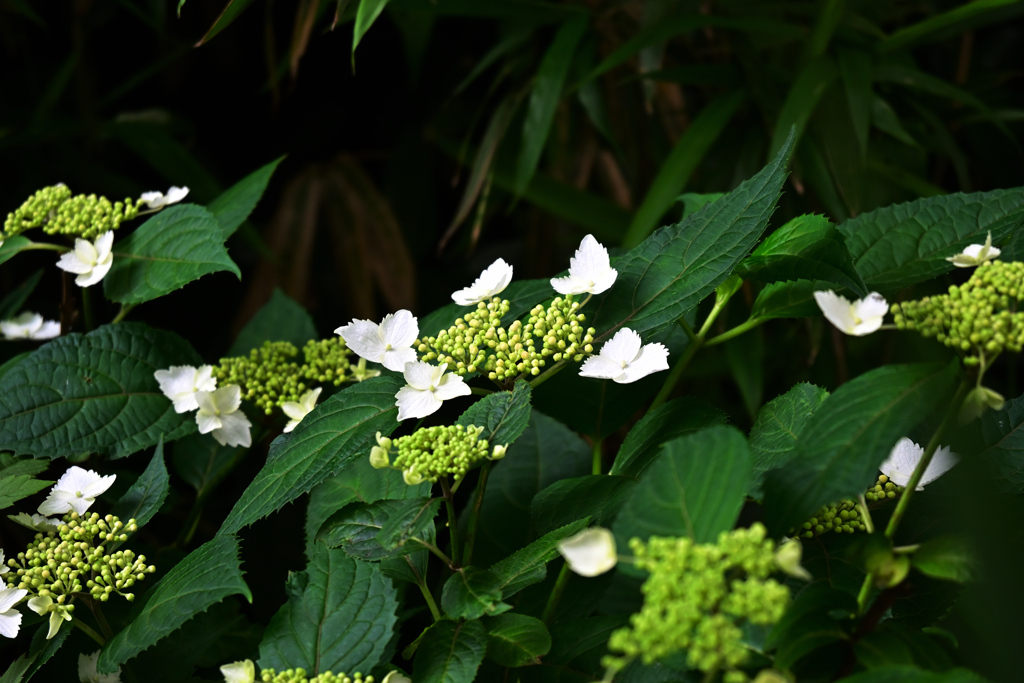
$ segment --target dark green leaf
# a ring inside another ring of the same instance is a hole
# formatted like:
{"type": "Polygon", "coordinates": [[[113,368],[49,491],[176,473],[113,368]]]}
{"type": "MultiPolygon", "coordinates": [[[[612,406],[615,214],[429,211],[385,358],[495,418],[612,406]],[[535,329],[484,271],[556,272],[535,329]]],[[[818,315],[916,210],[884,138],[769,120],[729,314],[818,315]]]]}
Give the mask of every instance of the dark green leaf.
{"type": "Polygon", "coordinates": [[[540,657],[547,654],[551,647],[551,637],[543,622],[533,617],[519,614],[505,614],[487,619],[487,656],[500,666],[517,667],[540,663],[540,657]]]}
{"type": "Polygon", "coordinates": [[[800,433],[795,452],[787,465],[767,473],[764,486],[765,522],[773,534],[780,535],[811,516],[820,506],[860,495],[877,475],[877,469],[899,438],[917,423],[945,407],[950,399],[956,372],[955,365],[916,364],[912,365],[889,365],[868,372],[841,386],[816,410],[800,433]]]}
{"type": "Polygon", "coordinates": [[[752,419],[763,402],[765,353],[764,334],[762,329],[753,329],[739,336],[726,341],[725,345],[726,357],[730,372],[749,416],[752,419]]]}
{"type": "Polygon", "coordinates": [[[685,193],[679,196],[678,201],[683,203],[683,207],[682,218],[685,218],[691,214],[699,210],[705,206],[725,196],[726,193],[685,193]]]}
{"type": "Polygon", "coordinates": [[[961,582],[969,582],[972,576],[974,563],[974,556],[968,543],[963,537],[955,536],[943,536],[922,543],[920,547],[911,557],[912,565],[921,572],[933,578],[944,579],[961,582]]]}
{"type": "Polygon", "coordinates": [[[224,523],[219,533],[232,533],[275,511],[349,465],[358,458],[367,456],[376,431],[389,435],[397,425],[395,395],[404,382],[393,377],[379,376],[351,386],[329,398],[297,426],[287,439],[280,438],[273,443],[267,463],[246,490],[224,523]]]}
{"type": "Polygon", "coordinates": [[[242,447],[222,446],[209,435],[194,434],[177,441],[174,445],[172,461],[177,473],[182,479],[196,490],[197,497],[204,497],[208,495],[245,454],[247,450],[242,447]]]}
{"type": "Polygon", "coordinates": [[[1024,395],[1006,402],[1002,410],[984,412],[978,424],[980,431],[980,451],[976,456],[988,466],[998,488],[1014,495],[1024,494],[1024,395]]]}
{"type": "Polygon", "coordinates": [[[219,224],[222,235],[225,239],[234,233],[250,214],[257,204],[265,191],[270,179],[277,167],[284,157],[280,157],[250,174],[234,185],[207,205],[207,210],[212,214],[219,224]]]}
{"type": "Polygon", "coordinates": [[[317,339],[318,335],[312,318],[299,304],[282,292],[279,288],[275,288],[270,299],[249,321],[241,331],[228,352],[228,356],[246,356],[250,350],[260,347],[265,341],[289,341],[301,350],[307,341],[317,339]]]}
{"type": "Polygon", "coordinates": [[[788,607],[781,620],[774,625],[765,646],[777,649],[775,664],[781,668],[788,668],[806,655],[823,646],[846,639],[846,635],[842,627],[857,610],[856,601],[850,594],[832,588],[822,581],[807,586],[798,593],[788,607]]]}
{"type": "Polygon", "coordinates": [[[164,502],[169,492],[169,476],[164,461],[164,451],[162,438],[158,443],[154,455],[146,469],[112,508],[111,513],[126,522],[130,519],[134,519],[139,527],[144,526],[156,513],[164,502]]]}
{"type": "Polygon", "coordinates": [[[888,102],[876,95],[871,102],[871,121],[873,125],[883,132],[906,144],[917,147],[918,143],[904,128],[895,111],[888,102]]]}
{"type": "Polygon", "coordinates": [[[235,536],[221,535],[194,550],[173,568],[137,602],[131,614],[128,625],[111,639],[102,650],[98,663],[99,672],[111,672],[119,666],[179,628],[192,617],[231,595],[240,594],[251,602],[252,596],[242,577],[238,555],[240,546],[235,536]]]}
{"type": "Polygon", "coordinates": [[[31,250],[34,243],[29,239],[18,234],[17,236],[6,238],[0,246],[0,265],[23,251],[31,250]]]}
{"type": "Polygon", "coordinates": [[[197,47],[207,42],[229,25],[251,4],[253,0],[229,0],[225,8],[211,27],[196,45],[197,47]]]}
{"type": "Polygon", "coordinates": [[[502,594],[502,579],[490,571],[476,567],[468,567],[457,571],[446,581],[442,591],[441,607],[448,616],[454,619],[478,619],[485,615],[496,615],[511,609],[511,606],[501,602],[502,594]]]}
{"type": "Polygon", "coordinates": [[[957,668],[941,672],[933,672],[911,666],[888,666],[853,675],[843,679],[844,683],[988,683],[987,679],[967,669],[957,668]]]}
{"type": "MultiPolygon", "coordinates": [[[[825,281],[809,280],[798,280],[768,284],[759,294],[751,311],[751,318],[764,320],[776,318],[790,318],[820,315],[821,311],[816,304],[813,295],[814,291],[829,289],[835,290],[835,286],[825,281]]],[[[839,292],[843,294],[852,294],[847,292],[839,292]]]]}
{"type": "Polygon", "coordinates": [[[460,416],[456,425],[485,427],[480,438],[485,439],[493,446],[512,444],[525,430],[529,423],[531,408],[531,386],[526,382],[521,380],[516,382],[512,392],[498,392],[491,394],[476,402],[460,416]]]}
{"type": "Polygon", "coordinates": [[[657,458],[662,444],[675,438],[715,425],[724,425],[728,419],[723,412],[707,403],[690,397],[684,397],[670,401],[647,413],[630,431],[621,446],[609,474],[617,474],[635,478],[640,477],[651,463],[657,458]]]}
{"type": "Polygon", "coordinates": [[[615,517],[637,482],[633,478],[625,476],[589,475],[583,477],[564,479],[551,485],[537,494],[531,504],[531,518],[534,529],[539,533],[545,533],[567,524],[589,518],[596,525],[607,526],[615,517]]]}
{"type": "Polygon", "coordinates": [[[113,245],[113,264],[103,281],[104,293],[109,299],[125,304],[146,302],[176,290],[204,275],[221,271],[228,271],[241,278],[240,270],[228,255],[217,219],[203,207],[187,204],[165,209],[149,219],[127,237],[113,245]]]}
{"type": "Polygon", "coordinates": [[[788,92],[778,116],[769,150],[769,158],[774,158],[783,147],[791,131],[795,126],[797,142],[802,136],[803,131],[823,94],[839,76],[839,71],[833,59],[826,55],[809,62],[801,71],[788,92]]]}
{"type": "Polygon", "coordinates": [[[28,458],[17,458],[8,453],[0,453],[0,477],[5,477],[23,475],[33,476],[42,473],[48,468],[49,464],[45,461],[28,458]]]}
{"type": "Polygon", "coordinates": [[[557,543],[581,531],[589,525],[590,520],[585,518],[552,531],[530,544],[491,566],[489,571],[498,577],[500,581],[501,596],[507,598],[529,585],[542,581],[546,575],[546,563],[558,556],[557,543]]]}
{"type": "Polygon", "coordinates": [[[413,551],[414,547],[394,548],[384,548],[376,538],[387,521],[402,508],[405,501],[389,500],[384,499],[371,503],[351,503],[330,516],[322,525],[316,535],[316,542],[332,548],[341,547],[348,555],[362,560],[373,561],[400,556],[413,551]]]}
{"type": "Polygon", "coordinates": [[[888,619],[855,643],[854,650],[859,664],[871,670],[896,665],[916,665],[932,670],[943,671],[952,668],[951,658],[937,642],[920,630],[888,619]]]}
{"type": "Polygon", "coordinates": [[[11,506],[17,501],[32,495],[52,485],[54,481],[38,480],[28,475],[16,475],[10,476],[0,473],[0,510],[11,506]]]}
{"type": "Polygon", "coordinates": [[[837,59],[849,109],[850,117],[862,156],[866,154],[871,120],[871,113],[873,70],[870,53],[864,50],[845,46],[836,48],[837,59]]]}
{"type": "Polygon", "coordinates": [[[644,473],[612,527],[620,547],[625,549],[630,538],[638,537],[644,540],[653,535],[689,537],[698,543],[715,542],[720,532],[732,529],[741,508],[751,475],[751,458],[745,437],[733,427],[715,426],[665,443],[661,455],[644,473]]]}
{"type": "Polygon", "coordinates": [[[749,443],[753,464],[753,473],[748,494],[759,499],[763,493],[762,485],[766,472],[786,464],[793,456],[799,436],[813,414],[829,395],[826,390],[808,383],[799,383],[789,391],[766,404],[758,413],[749,435],[749,443]]]}
{"type": "Polygon", "coordinates": [[[388,2],[388,0],[360,0],[356,13],[355,23],[353,31],[352,48],[352,60],[354,64],[355,51],[362,38],[379,16],[388,2]]]}
{"type": "Polygon", "coordinates": [[[628,618],[624,616],[602,616],[561,621],[551,626],[552,647],[548,655],[543,658],[542,667],[537,671],[536,680],[545,683],[552,683],[566,681],[592,681],[603,673],[604,669],[599,660],[607,651],[607,642],[612,633],[628,623],[628,618]],[[570,678],[562,678],[567,670],[582,672],[581,676],[570,678]]]}
{"type": "MultiPolygon", "coordinates": [[[[395,550],[401,548],[412,538],[422,538],[427,527],[432,525],[443,499],[435,498],[418,498],[402,501],[396,508],[382,527],[376,538],[377,542],[383,547],[389,550],[395,550]]],[[[411,548],[417,550],[421,549],[420,544],[412,544],[411,548]]]]}
{"type": "Polygon", "coordinates": [[[1003,10],[1019,10],[1011,6],[1018,4],[1015,0],[975,0],[931,16],[926,19],[895,31],[879,44],[877,48],[879,52],[890,52],[956,35],[960,35],[974,27],[993,22],[1000,18],[1013,15],[1003,10]]]}
{"type": "Polygon", "coordinates": [[[446,619],[442,619],[431,626],[425,633],[416,652],[413,674],[416,683],[472,683],[486,651],[487,642],[485,629],[479,620],[457,622],[446,619]]]}
{"type": "Polygon", "coordinates": [[[171,441],[196,431],[194,415],[175,413],[172,403],[162,394],[154,377],[154,371],[176,365],[201,365],[201,360],[186,342],[174,333],[156,330],[134,322],[102,327],[86,335],[74,334],[65,335],[42,346],[0,378],[0,449],[52,458],[98,452],[114,457],[123,457],[156,444],[162,434],[166,441],[171,441]]]}
{"type": "MultiPolygon", "coordinates": [[[[35,290],[43,274],[43,270],[36,270],[33,274],[21,282],[0,301],[0,320],[6,320],[11,318],[20,312],[25,302],[28,298],[35,290]]],[[[0,264],[6,259],[2,259],[3,253],[2,248],[0,248],[0,264]]],[[[11,241],[6,239],[5,244],[11,241]]]]}

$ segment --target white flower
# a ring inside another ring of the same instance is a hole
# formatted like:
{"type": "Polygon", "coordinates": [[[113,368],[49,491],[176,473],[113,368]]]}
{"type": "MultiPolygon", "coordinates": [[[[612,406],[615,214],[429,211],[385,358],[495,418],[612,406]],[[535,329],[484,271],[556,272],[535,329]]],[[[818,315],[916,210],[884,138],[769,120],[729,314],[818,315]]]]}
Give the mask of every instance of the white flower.
{"type": "Polygon", "coordinates": [[[591,527],[559,542],[557,546],[559,552],[565,559],[572,571],[586,577],[598,576],[614,568],[617,562],[616,545],[614,537],[611,531],[602,527],[591,527]]]}
{"type": "Polygon", "coordinates": [[[6,340],[21,339],[31,339],[38,340],[51,339],[60,335],[60,323],[56,321],[45,321],[39,313],[25,312],[9,320],[0,321],[0,331],[6,340]]]}
{"type": "Polygon", "coordinates": [[[29,515],[28,513],[22,512],[17,515],[8,515],[8,519],[25,527],[34,531],[45,533],[49,531],[55,531],[59,525],[59,521],[37,514],[29,515]]]}
{"type": "Polygon", "coordinates": [[[120,672],[120,666],[115,673],[107,674],[99,674],[97,670],[97,664],[100,653],[100,650],[99,650],[90,655],[80,654],[78,661],[78,672],[80,683],[121,683],[120,672]]]}
{"type": "Polygon", "coordinates": [[[241,403],[240,387],[234,383],[213,391],[202,391],[195,393],[199,409],[195,418],[201,434],[210,433],[222,445],[251,447],[250,423],[239,407],[241,403]]]}
{"type": "Polygon", "coordinates": [[[409,311],[404,309],[392,314],[386,315],[379,326],[369,320],[354,320],[349,324],[338,328],[334,331],[343,338],[347,346],[359,356],[373,362],[381,363],[385,368],[398,372],[402,372],[406,363],[416,362],[416,352],[411,348],[419,332],[417,320],[409,311]]]}
{"type": "Polygon", "coordinates": [[[409,678],[397,670],[393,670],[387,674],[381,683],[413,683],[412,679],[409,678]]]}
{"type": "Polygon", "coordinates": [[[19,589],[7,588],[0,591],[0,635],[8,638],[12,638],[16,637],[20,628],[22,617],[20,613],[13,608],[20,600],[24,598],[28,591],[24,589],[19,589]]]}
{"type": "Polygon", "coordinates": [[[63,621],[72,621],[72,616],[65,606],[53,601],[51,597],[47,596],[36,596],[28,601],[28,607],[41,616],[49,613],[49,628],[46,639],[51,639],[58,633],[63,621]]]}
{"type": "Polygon", "coordinates": [[[824,315],[835,327],[846,334],[856,336],[862,336],[873,333],[881,327],[884,316],[889,308],[885,299],[878,292],[871,292],[866,298],[857,300],[852,303],[844,297],[831,290],[813,292],[816,302],[824,315]]]}
{"type": "Polygon", "coordinates": [[[0,549],[0,576],[8,572],[9,572],[9,568],[6,564],[4,553],[2,549],[0,549]]]}
{"type": "Polygon", "coordinates": [[[181,201],[189,193],[189,188],[172,186],[169,189],[166,194],[157,191],[145,192],[139,197],[139,202],[145,204],[151,209],[156,210],[181,201]]]}
{"type": "Polygon", "coordinates": [[[999,256],[1001,252],[1000,248],[992,247],[991,236],[991,232],[988,232],[984,245],[974,244],[967,246],[962,253],[946,258],[946,260],[951,262],[957,267],[975,267],[980,265],[999,256]]]}
{"type": "Polygon", "coordinates": [[[255,669],[254,664],[251,659],[246,659],[221,666],[220,671],[224,677],[225,683],[254,683],[255,679],[255,669]]]}
{"type": "Polygon", "coordinates": [[[100,282],[110,269],[113,257],[111,250],[114,236],[113,231],[106,231],[93,242],[82,239],[76,239],[74,250],[63,254],[57,263],[58,267],[65,271],[77,274],[76,284],[82,287],[87,287],[100,282]]]}
{"type": "Polygon", "coordinates": [[[165,396],[173,402],[176,414],[198,409],[196,394],[201,391],[212,391],[216,390],[217,380],[212,375],[213,368],[207,364],[197,368],[190,366],[172,366],[167,369],[155,371],[154,376],[165,396]]]}
{"type": "Polygon", "coordinates": [[[77,466],[72,466],[62,475],[50,492],[44,502],[39,505],[38,512],[44,515],[62,515],[73,510],[80,515],[83,515],[99,495],[106,491],[116,479],[116,475],[101,476],[93,470],[86,470],[77,466]]]}
{"type": "Polygon", "coordinates": [[[797,539],[784,539],[775,554],[774,559],[775,564],[785,573],[791,576],[802,580],[809,581],[814,577],[801,565],[802,553],[802,543],[797,539]]]}
{"type": "Polygon", "coordinates": [[[314,409],[322,388],[320,387],[304,392],[298,402],[287,401],[282,406],[283,411],[290,419],[283,431],[287,433],[292,431],[306,415],[314,409]]]}
{"type": "Polygon", "coordinates": [[[499,258],[483,271],[479,277],[470,286],[452,294],[452,298],[458,305],[469,306],[490,299],[504,290],[511,281],[513,272],[512,266],[506,263],[503,259],[499,258]]]}
{"type": "Polygon", "coordinates": [[[403,374],[408,385],[398,391],[396,396],[399,412],[397,420],[401,421],[408,418],[421,418],[436,412],[441,406],[443,401],[460,396],[469,395],[471,391],[470,387],[464,383],[462,377],[451,373],[445,374],[447,364],[433,366],[425,362],[412,362],[405,365],[403,374]]]}
{"type": "Polygon", "coordinates": [[[631,329],[623,327],[611,339],[604,343],[598,355],[592,356],[583,363],[579,372],[580,376],[604,379],[611,379],[617,383],[631,383],[656,372],[668,369],[668,349],[660,343],[654,343],[643,345],[640,335],[631,329]]]}
{"type": "MultiPolygon", "coordinates": [[[[896,486],[906,486],[924,453],[924,449],[907,437],[903,437],[896,444],[885,461],[878,467],[896,486]]],[[[923,490],[925,485],[937,479],[958,463],[959,456],[950,451],[950,447],[946,446],[937,449],[918,483],[917,490],[923,490]]]]}
{"type": "Polygon", "coordinates": [[[561,278],[551,278],[551,286],[561,294],[579,294],[583,293],[598,294],[608,290],[614,283],[617,277],[617,271],[610,267],[610,261],[607,249],[588,233],[583,239],[574,256],[570,259],[569,276],[561,278]]]}

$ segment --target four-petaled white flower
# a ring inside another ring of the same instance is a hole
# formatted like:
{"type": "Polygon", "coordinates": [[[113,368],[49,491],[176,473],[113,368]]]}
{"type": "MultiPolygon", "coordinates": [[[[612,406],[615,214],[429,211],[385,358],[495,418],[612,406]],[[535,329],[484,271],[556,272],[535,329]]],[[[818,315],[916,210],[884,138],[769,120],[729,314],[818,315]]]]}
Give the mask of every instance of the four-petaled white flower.
{"type": "Polygon", "coordinates": [[[176,414],[196,410],[199,406],[195,395],[202,390],[208,392],[216,390],[217,380],[212,376],[213,366],[205,365],[198,368],[190,366],[172,366],[167,369],[155,371],[154,376],[165,396],[173,402],[176,414]]]}
{"type": "Polygon", "coordinates": [[[66,606],[56,602],[50,596],[37,596],[30,599],[27,604],[31,610],[42,616],[49,613],[49,628],[46,639],[51,639],[58,633],[63,621],[72,621],[72,616],[66,606]]]}
{"type": "Polygon", "coordinates": [[[239,408],[241,403],[240,387],[234,383],[213,391],[202,391],[195,393],[199,409],[195,418],[201,434],[210,433],[222,445],[251,447],[251,423],[239,408]]]}
{"type": "Polygon", "coordinates": [[[992,241],[991,232],[988,232],[984,245],[978,244],[973,244],[966,247],[962,253],[946,258],[946,260],[951,262],[957,267],[974,267],[979,266],[987,261],[994,259],[1000,255],[1001,249],[992,246],[992,241]]]}
{"type": "Polygon", "coordinates": [[[246,659],[221,666],[220,671],[224,677],[225,683],[254,683],[255,679],[255,666],[251,659],[246,659]]]}
{"type": "Polygon", "coordinates": [[[286,433],[291,432],[308,413],[312,411],[323,388],[318,387],[304,393],[297,402],[287,401],[282,406],[282,410],[290,419],[283,430],[286,433]]]}
{"type": "Polygon", "coordinates": [[[65,271],[77,274],[76,284],[82,287],[88,287],[101,281],[111,267],[113,255],[111,251],[114,235],[113,231],[106,231],[93,242],[79,238],[75,240],[75,248],[61,256],[57,263],[58,267],[65,271]]]}
{"type": "Polygon", "coordinates": [[[583,239],[574,256],[570,259],[569,276],[561,278],[551,278],[551,286],[561,294],[599,294],[609,289],[614,283],[617,277],[617,271],[610,267],[610,261],[607,249],[588,233],[583,239]]]}
{"type": "Polygon", "coordinates": [[[420,418],[428,416],[440,408],[443,401],[460,396],[469,395],[472,391],[460,376],[451,373],[445,374],[447,363],[436,367],[425,362],[412,362],[406,364],[403,372],[407,385],[398,391],[396,396],[399,413],[397,419],[401,421],[408,418],[420,418]]]}
{"type": "Polygon", "coordinates": [[[870,334],[878,330],[889,307],[885,299],[878,292],[871,292],[867,297],[852,302],[830,290],[814,292],[815,301],[826,318],[838,329],[848,335],[859,336],[870,334]]]}
{"type": "Polygon", "coordinates": [[[120,672],[120,666],[115,673],[107,674],[100,674],[97,669],[97,664],[100,653],[100,650],[97,651],[90,655],[80,653],[78,661],[78,672],[80,683],[121,683],[120,672]]]}
{"type": "Polygon", "coordinates": [[[343,338],[347,346],[359,356],[373,362],[382,364],[385,368],[398,372],[402,372],[406,363],[416,361],[416,351],[411,347],[419,332],[417,320],[408,310],[402,309],[395,313],[386,315],[379,325],[369,320],[353,320],[350,324],[337,328],[334,332],[343,338]]]}
{"type": "Polygon", "coordinates": [[[72,466],[62,475],[50,492],[44,502],[39,505],[38,512],[44,515],[62,515],[73,510],[80,515],[83,515],[99,495],[106,491],[116,479],[116,475],[101,476],[93,470],[86,470],[77,466],[72,466]]]}
{"type": "Polygon", "coordinates": [[[144,192],[139,199],[140,203],[144,203],[152,210],[160,209],[164,207],[181,201],[189,193],[189,188],[172,186],[165,194],[158,191],[144,192]]]}
{"type": "MultiPolygon", "coordinates": [[[[879,470],[891,481],[898,486],[906,486],[924,453],[924,449],[907,437],[903,437],[896,444],[885,461],[880,465],[879,470]]],[[[950,447],[946,446],[937,449],[918,483],[916,490],[923,490],[924,486],[939,478],[959,462],[959,456],[951,452],[950,447]]]]}
{"type": "Polygon", "coordinates": [[[20,628],[22,617],[20,613],[13,608],[17,603],[27,595],[28,591],[24,589],[7,588],[0,591],[0,635],[8,638],[12,638],[16,637],[20,628]]]}
{"type": "Polygon", "coordinates": [[[661,343],[652,343],[643,345],[640,335],[631,329],[623,327],[611,339],[604,343],[598,355],[592,356],[583,363],[579,372],[580,376],[604,379],[611,379],[617,383],[631,383],[656,372],[668,369],[668,349],[661,343]]]}
{"type": "Polygon", "coordinates": [[[580,575],[587,577],[597,576],[614,568],[617,562],[616,543],[611,531],[602,527],[591,527],[559,542],[557,546],[558,551],[565,559],[571,570],[580,575]]]}
{"type": "Polygon", "coordinates": [[[60,323],[56,321],[45,321],[39,313],[25,312],[9,320],[0,321],[0,331],[6,340],[23,339],[43,340],[57,337],[60,333],[60,323]]]}
{"type": "Polygon", "coordinates": [[[467,287],[452,294],[452,299],[458,304],[464,306],[474,305],[482,301],[487,301],[501,292],[507,287],[512,278],[513,270],[512,266],[506,263],[503,259],[499,258],[484,270],[471,286],[467,287]]]}
{"type": "Polygon", "coordinates": [[[17,515],[8,515],[8,519],[31,530],[45,533],[49,531],[55,531],[59,525],[59,521],[37,514],[30,514],[22,512],[17,515]]]}

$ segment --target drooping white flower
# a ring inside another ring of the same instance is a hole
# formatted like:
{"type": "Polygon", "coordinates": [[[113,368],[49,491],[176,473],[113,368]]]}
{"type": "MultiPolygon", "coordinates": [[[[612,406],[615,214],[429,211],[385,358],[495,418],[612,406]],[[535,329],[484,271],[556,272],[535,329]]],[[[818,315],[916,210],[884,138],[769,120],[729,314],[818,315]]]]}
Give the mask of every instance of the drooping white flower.
{"type": "Polygon", "coordinates": [[[48,518],[42,515],[36,514],[29,515],[28,513],[22,512],[17,515],[8,515],[8,518],[14,522],[34,531],[45,533],[49,531],[55,531],[60,524],[59,520],[48,518]]]}
{"type": "Polygon", "coordinates": [[[80,515],[84,515],[87,510],[95,501],[96,497],[105,492],[115,481],[116,475],[101,476],[93,470],[86,470],[77,466],[71,466],[59,479],[51,490],[46,499],[38,506],[38,512],[44,515],[62,515],[73,510],[80,515]]]}
{"type": "Polygon", "coordinates": [[[254,683],[255,679],[255,667],[252,660],[246,659],[247,660],[237,661],[221,666],[220,671],[224,677],[225,683],[254,683]]]}
{"type": "Polygon", "coordinates": [[[387,674],[381,683],[413,683],[412,679],[406,676],[397,670],[393,670],[387,674]]]}
{"type": "Polygon", "coordinates": [[[139,201],[145,204],[151,209],[155,210],[181,201],[189,193],[189,188],[172,186],[165,194],[158,191],[145,192],[140,196],[139,201]]]}
{"type": "Polygon", "coordinates": [[[121,683],[120,672],[120,666],[115,673],[107,674],[100,674],[97,670],[97,664],[100,653],[100,649],[90,655],[80,653],[78,661],[78,672],[80,683],[121,683]]]}
{"type": "Polygon", "coordinates": [[[23,339],[44,340],[60,336],[60,323],[56,321],[46,321],[39,313],[25,312],[9,320],[0,321],[0,332],[6,340],[23,339]]]}
{"type": "Polygon", "coordinates": [[[815,301],[826,318],[838,329],[846,334],[856,336],[864,336],[878,330],[889,307],[885,299],[878,292],[871,292],[867,297],[852,302],[830,290],[814,292],[815,301]]]}
{"type": "Polygon", "coordinates": [[[24,589],[7,588],[0,591],[0,635],[8,638],[12,638],[16,637],[20,628],[22,617],[20,613],[12,608],[27,595],[28,591],[24,589]]]}
{"type": "Polygon", "coordinates": [[[604,379],[611,379],[617,383],[631,383],[656,372],[668,369],[668,349],[661,343],[652,343],[643,345],[640,335],[631,329],[623,327],[612,338],[603,344],[599,354],[588,358],[582,365],[579,372],[580,376],[604,379]]]}
{"type": "Polygon", "coordinates": [[[430,415],[440,408],[443,401],[460,396],[470,395],[471,391],[460,376],[451,373],[445,374],[447,363],[436,367],[425,362],[412,362],[406,364],[403,372],[407,385],[397,392],[396,397],[399,410],[398,419],[400,421],[410,418],[420,418],[430,415]]]}
{"type": "Polygon", "coordinates": [[[574,256],[570,259],[569,276],[561,278],[551,278],[551,286],[561,294],[599,294],[609,289],[614,283],[617,277],[617,271],[610,267],[610,261],[607,249],[588,233],[583,239],[574,256]]]}
{"type": "Polygon", "coordinates": [[[64,621],[72,621],[72,614],[67,610],[66,606],[56,602],[49,596],[37,596],[30,599],[27,604],[31,610],[42,616],[49,613],[49,628],[46,639],[51,639],[58,633],[61,626],[64,621]]]}
{"type": "Polygon", "coordinates": [[[471,286],[458,291],[452,294],[452,299],[458,304],[464,306],[474,305],[482,301],[487,301],[504,290],[511,281],[513,273],[513,267],[500,258],[499,258],[484,270],[471,286]]]}
{"type": "Polygon", "coordinates": [[[614,568],[617,562],[616,543],[611,531],[602,527],[591,527],[559,542],[557,546],[558,551],[565,559],[571,570],[580,575],[587,577],[597,576],[614,568]]]}
{"type": "MultiPolygon", "coordinates": [[[[889,480],[898,486],[906,486],[924,453],[924,449],[907,437],[903,437],[895,445],[887,458],[879,467],[880,471],[887,476],[889,480]]],[[[946,446],[937,449],[918,483],[917,490],[923,490],[924,486],[943,475],[959,461],[959,456],[951,452],[950,447],[946,446]]]]}
{"type": "Polygon", "coordinates": [[[337,328],[334,332],[343,338],[347,346],[359,356],[373,362],[382,364],[385,368],[398,372],[402,372],[406,363],[416,362],[416,353],[412,346],[419,332],[417,319],[408,310],[402,309],[395,313],[386,315],[379,325],[369,320],[354,320],[347,325],[337,328]]]}
{"type": "Polygon", "coordinates": [[[77,274],[76,284],[82,287],[86,287],[99,283],[111,268],[113,255],[111,251],[114,235],[113,231],[106,231],[93,242],[82,239],[75,239],[75,249],[62,255],[57,264],[62,270],[77,274]]]}
{"type": "Polygon", "coordinates": [[[176,414],[198,409],[196,394],[201,391],[215,391],[218,380],[212,376],[213,368],[209,365],[204,365],[198,368],[190,366],[172,366],[167,369],[155,371],[154,376],[165,396],[173,402],[176,414]]]}
{"type": "Polygon", "coordinates": [[[992,246],[991,232],[988,232],[984,245],[978,244],[973,244],[966,247],[962,253],[946,258],[946,260],[951,262],[957,267],[975,267],[980,265],[999,256],[1001,252],[1000,249],[992,246]]]}
{"type": "Polygon", "coordinates": [[[318,398],[322,390],[321,386],[303,393],[298,402],[287,401],[282,406],[282,410],[290,419],[282,431],[287,433],[292,431],[306,415],[314,409],[318,398]]]}
{"type": "Polygon", "coordinates": [[[9,568],[6,564],[5,556],[4,555],[4,551],[0,548],[0,576],[8,572],[9,572],[9,568]]]}
{"type": "Polygon", "coordinates": [[[240,387],[234,383],[213,391],[201,391],[196,393],[198,408],[196,419],[200,434],[210,433],[222,445],[251,447],[250,428],[251,424],[243,412],[239,409],[241,404],[240,387]]]}
{"type": "Polygon", "coordinates": [[[801,564],[802,556],[802,543],[797,539],[786,539],[781,543],[776,552],[774,558],[774,562],[782,571],[790,576],[806,581],[810,581],[813,577],[801,564]]]}

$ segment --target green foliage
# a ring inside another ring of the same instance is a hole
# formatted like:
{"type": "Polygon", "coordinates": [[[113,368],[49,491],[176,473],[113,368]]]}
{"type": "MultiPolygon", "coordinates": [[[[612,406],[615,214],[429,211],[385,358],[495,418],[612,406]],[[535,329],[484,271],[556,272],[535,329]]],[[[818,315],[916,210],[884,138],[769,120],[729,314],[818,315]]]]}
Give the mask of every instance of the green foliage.
{"type": "Polygon", "coordinates": [[[982,415],[977,427],[979,434],[973,444],[978,451],[977,456],[991,471],[994,483],[1001,489],[1019,495],[1024,492],[1024,429],[1024,397],[1018,397],[1006,402],[1002,410],[988,412],[982,415]]]}
{"type": "Polygon", "coordinates": [[[156,514],[167,498],[170,488],[169,474],[164,463],[164,449],[162,440],[158,443],[150,463],[140,476],[117,502],[112,509],[111,513],[124,519],[134,519],[138,526],[143,526],[156,514]]]}
{"type": "Polygon", "coordinates": [[[563,479],[540,491],[531,501],[530,514],[533,525],[538,532],[545,533],[565,524],[589,518],[596,524],[606,526],[614,519],[638,482],[630,477],[610,475],[590,475],[583,477],[563,479]]]}
{"type": "Polygon", "coordinates": [[[457,421],[457,425],[484,427],[480,437],[494,445],[510,445],[527,429],[531,410],[530,401],[532,392],[529,383],[522,381],[516,381],[512,392],[499,392],[488,395],[465,411],[457,421]]]}
{"type": "Polygon", "coordinates": [[[445,583],[441,596],[441,606],[447,616],[453,619],[477,619],[486,615],[494,616],[510,610],[512,606],[501,602],[502,594],[502,578],[489,570],[473,567],[457,570],[445,583]]]}
{"type": "Polygon", "coordinates": [[[263,195],[272,175],[284,157],[280,157],[248,175],[208,204],[207,209],[215,218],[221,230],[222,235],[226,239],[236,231],[251,213],[263,195]]]}
{"type": "Polygon", "coordinates": [[[460,622],[443,619],[433,624],[424,634],[416,653],[414,664],[417,680],[426,683],[468,683],[473,680],[486,652],[487,644],[486,631],[481,622],[476,620],[460,622]]]}
{"type": "Polygon", "coordinates": [[[280,289],[275,288],[269,300],[242,329],[226,355],[231,356],[242,356],[259,347],[266,341],[283,341],[288,342],[300,348],[309,341],[319,338],[311,316],[296,302],[283,293],[280,289]]]}
{"type": "Polygon", "coordinates": [[[546,575],[546,564],[557,556],[557,546],[559,542],[579,532],[588,525],[589,520],[585,518],[566,525],[552,531],[490,567],[490,572],[498,577],[501,596],[507,598],[529,585],[543,581],[546,575]]]}
{"type": "Polygon", "coordinates": [[[537,619],[526,615],[514,614],[505,614],[487,619],[487,657],[501,666],[516,667],[539,664],[540,658],[548,653],[551,647],[551,637],[544,623],[537,619]]]}
{"type": "Polygon", "coordinates": [[[796,385],[786,393],[769,402],[758,413],[749,435],[749,442],[753,464],[753,474],[749,494],[755,497],[760,497],[765,474],[770,470],[784,465],[793,457],[797,442],[812,415],[829,396],[826,390],[806,383],[796,385]]]}
{"type": "Polygon", "coordinates": [[[19,500],[32,495],[53,484],[53,481],[39,480],[34,477],[46,469],[46,463],[32,460],[17,460],[8,454],[0,454],[0,509],[8,508],[19,500]]]}

